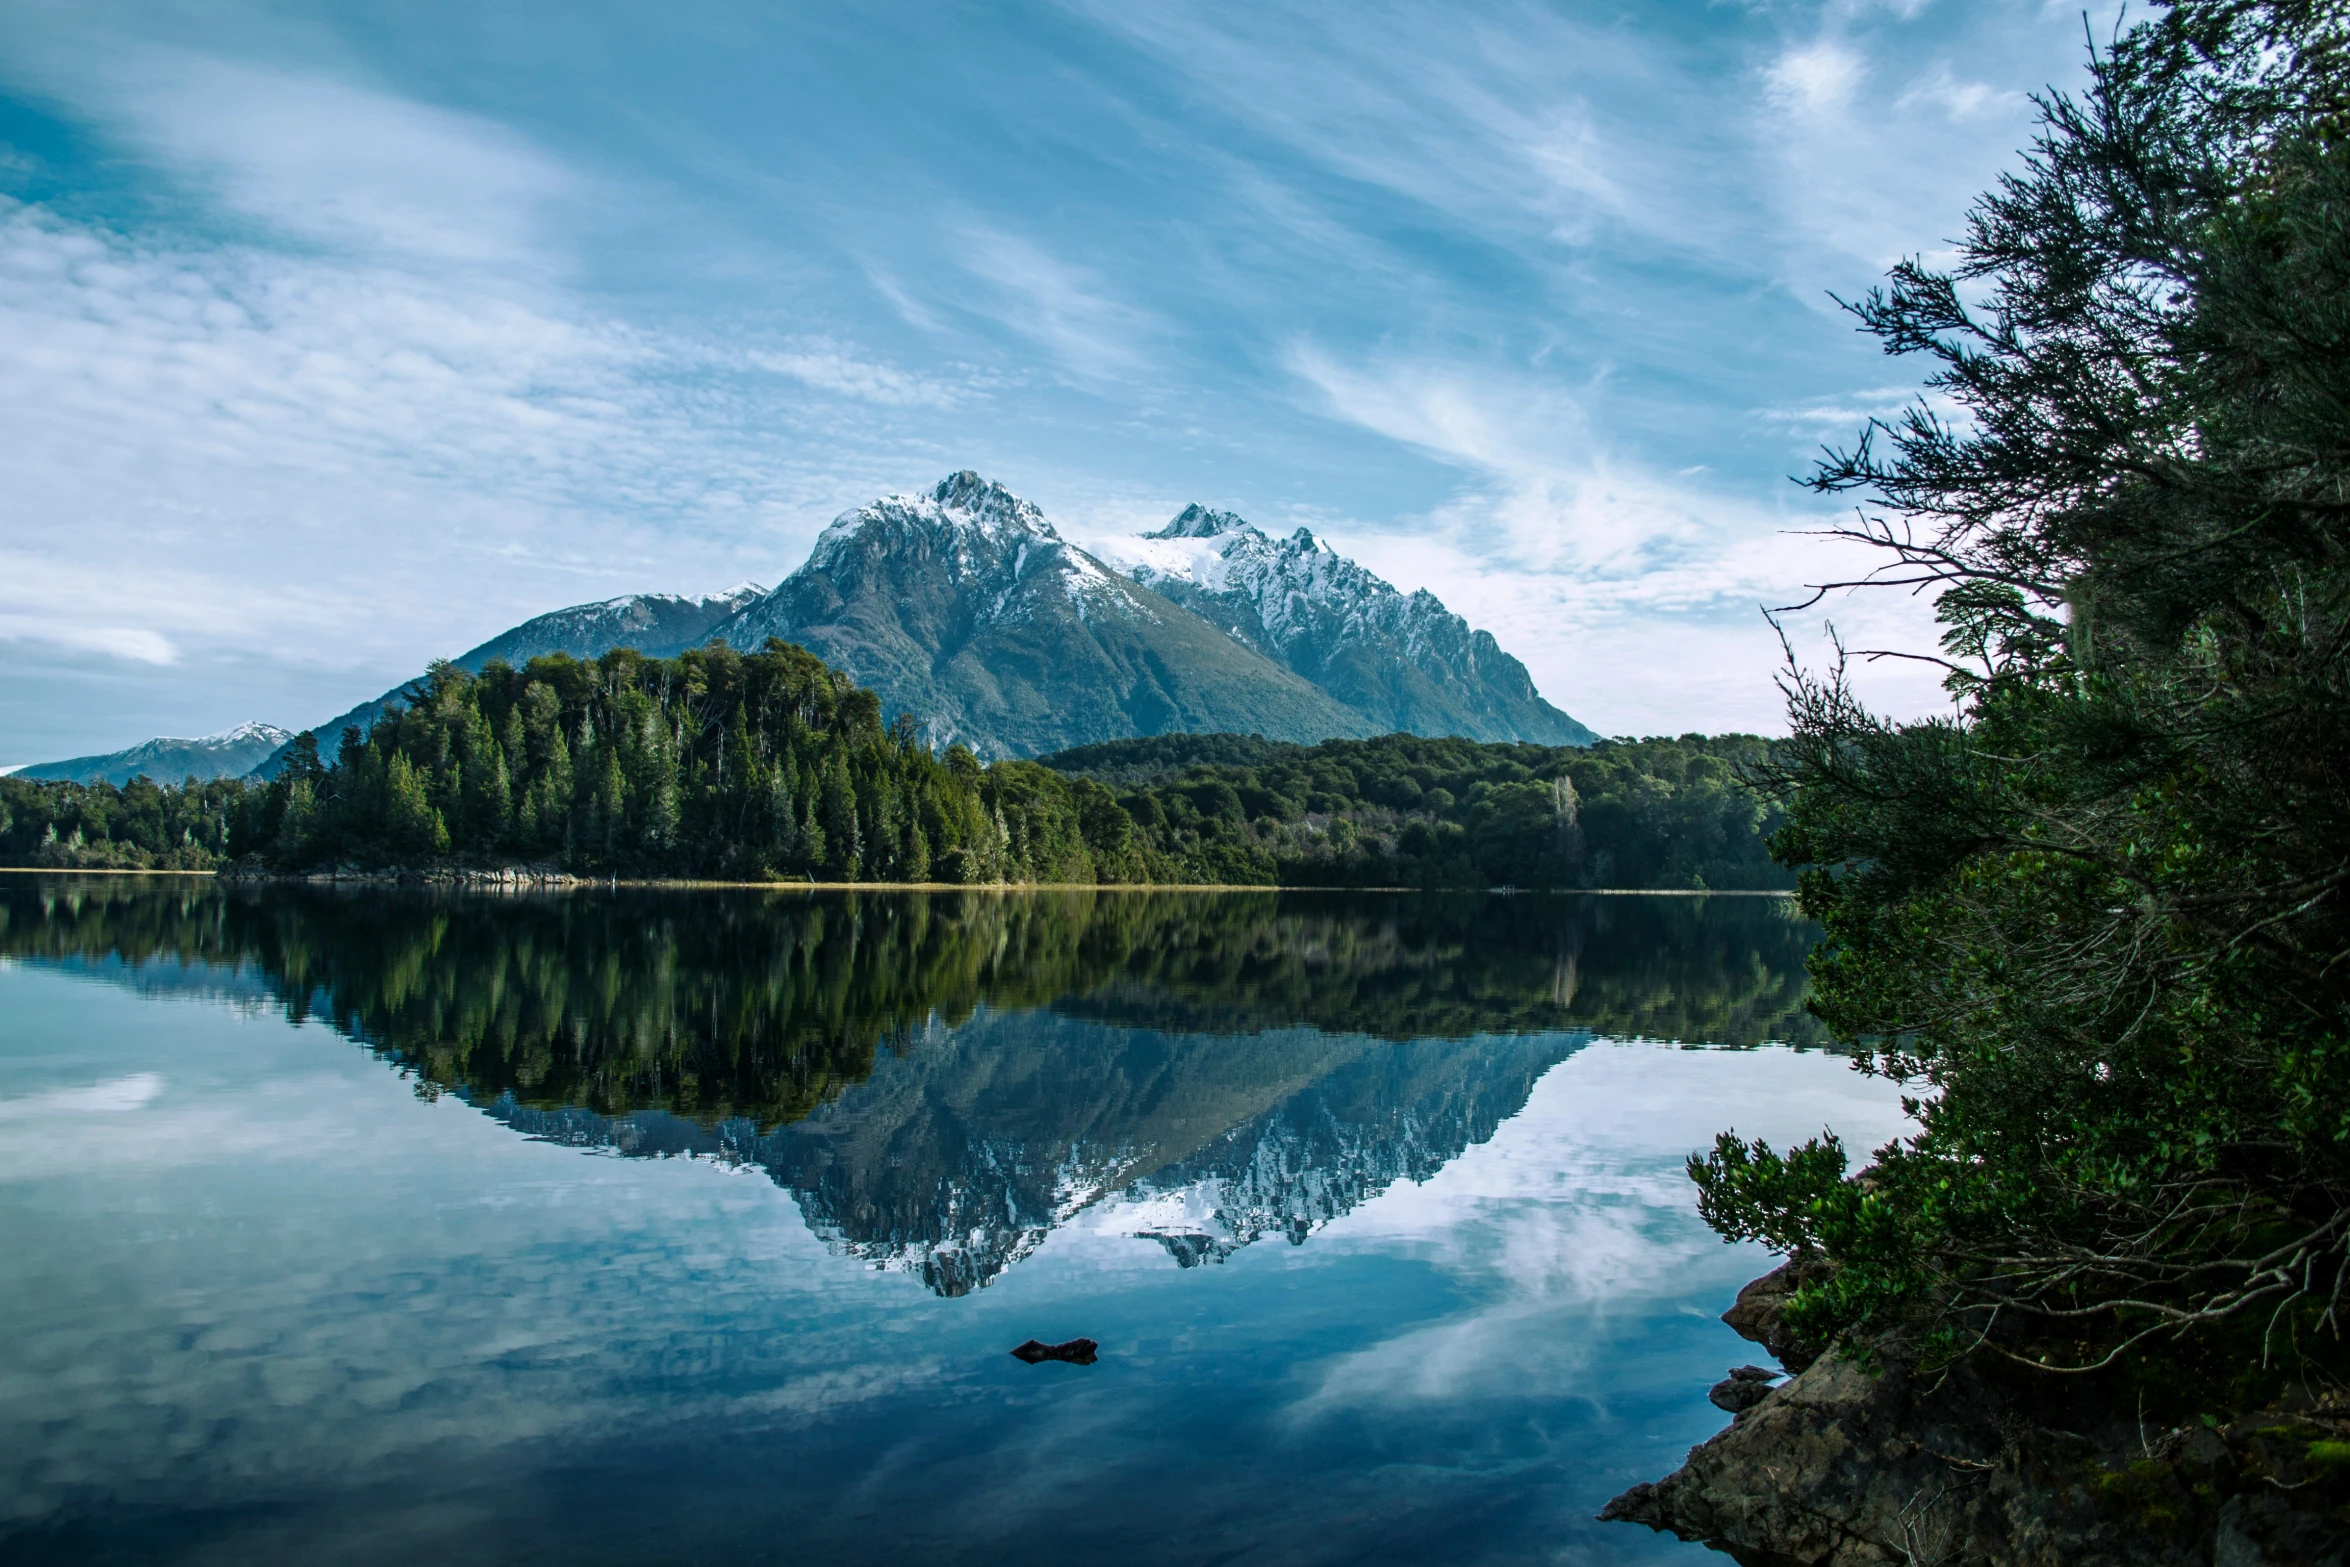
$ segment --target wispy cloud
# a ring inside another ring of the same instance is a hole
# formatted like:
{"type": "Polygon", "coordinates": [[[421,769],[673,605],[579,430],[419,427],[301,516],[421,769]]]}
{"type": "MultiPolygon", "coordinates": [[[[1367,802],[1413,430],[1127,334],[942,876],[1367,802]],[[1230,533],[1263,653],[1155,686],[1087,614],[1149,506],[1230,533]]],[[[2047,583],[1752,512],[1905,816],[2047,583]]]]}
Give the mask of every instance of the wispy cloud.
{"type": "Polygon", "coordinates": [[[1479,475],[1478,509],[1487,519],[1480,541],[1488,553],[1520,569],[1620,572],[1669,555],[1709,531],[1680,491],[1612,458],[1597,441],[1585,403],[1555,385],[1523,373],[1505,380],[1484,369],[1412,361],[1367,367],[1346,365],[1310,345],[1296,344],[1285,358],[1290,368],[1326,400],[1329,412],[1479,475]]]}
{"type": "MultiPolygon", "coordinates": [[[[160,248],[28,206],[0,208],[0,415],[15,434],[0,637],[188,672],[191,691],[218,679],[212,654],[261,657],[324,674],[340,669],[353,699],[533,612],[616,591],[783,574],[841,499],[901,473],[874,449],[889,432],[844,416],[844,395],[894,415],[953,402],[951,383],[901,371],[839,343],[788,342],[772,349],[649,333],[550,292],[482,292],[398,266],[248,247],[160,248]]],[[[247,711],[248,695],[227,714],[301,724],[322,712],[247,711]]]]}
{"type": "Polygon", "coordinates": [[[495,121],[418,102],[355,81],[120,40],[96,69],[43,69],[36,55],[31,78],[151,161],[282,236],[370,258],[506,274],[543,267],[552,258],[544,230],[552,205],[579,194],[579,182],[563,165],[495,121]]]}
{"type": "Polygon", "coordinates": [[[886,406],[946,408],[963,399],[968,390],[945,381],[910,373],[894,366],[865,359],[842,345],[819,340],[779,350],[754,350],[745,357],[751,366],[789,377],[811,387],[886,406]]]}
{"type": "Polygon", "coordinates": [[[154,1072],[139,1072],[85,1086],[55,1089],[0,1100],[0,1121],[29,1121],[63,1117],[119,1114],[143,1108],[164,1091],[164,1079],[154,1072]]]}
{"type": "Polygon", "coordinates": [[[79,623],[43,615],[19,613],[0,609],[0,641],[44,644],[69,651],[93,653],[112,659],[151,665],[169,665],[179,661],[179,649],[152,628],[79,623]]]}
{"type": "Polygon", "coordinates": [[[1822,116],[1835,113],[1850,106],[1868,73],[1868,63],[1855,51],[1836,40],[1824,39],[1789,48],[1764,72],[1770,96],[1778,106],[1804,116],[1822,116]]]}
{"type": "Polygon", "coordinates": [[[1945,62],[1906,85],[1895,105],[1899,109],[1932,108],[1956,125],[1997,114],[2012,120],[2023,115],[2027,94],[2014,88],[2001,88],[1985,81],[1958,78],[1945,62]]]}
{"type": "Polygon", "coordinates": [[[969,273],[992,287],[982,312],[1047,350],[1067,369],[1080,376],[1098,378],[1141,372],[1150,363],[1149,340],[1161,330],[1148,313],[1114,297],[1090,269],[1063,260],[1029,240],[976,221],[962,228],[957,258],[969,273]]]}
{"type": "MultiPolygon", "coordinates": [[[[1671,231],[1676,204],[1658,173],[1658,153],[1695,123],[1671,108],[1679,86],[1661,66],[1654,44],[1528,6],[1468,19],[1446,9],[1409,5],[1360,9],[1337,31],[1299,13],[1089,4],[1085,13],[1184,73],[1190,86],[1224,113],[1327,170],[1404,197],[1487,238],[1510,243],[1529,234],[1573,241],[1602,218],[1656,234],[1671,231]],[[1591,98],[1594,89],[1649,102],[1644,127],[1604,123],[1591,98]]],[[[1706,243],[1695,226],[1679,231],[1687,243],[1706,243]]]]}
{"type": "MultiPolygon", "coordinates": [[[[1464,489],[1405,528],[1326,527],[1369,564],[1398,580],[1426,583],[1525,660],[1542,690],[1605,732],[1647,732],[1667,710],[1715,727],[1753,727],[1782,650],[1762,611],[1808,598],[1810,583],[1854,577],[1871,565],[1846,546],[1816,537],[1826,513],[1813,505],[1773,510],[1681,475],[1663,475],[1605,449],[1583,405],[1539,384],[1420,363],[1351,368],[1301,345],[1288,362],[1325,400],[1331,413],[1415,446],[1472,475],[1464,489]]],[[[1873,645],[1913,645],[1930,621],[1918,602],[1843,597],[1793,622],[1809,656],[1830,621],[1873,645]]],[[[1859,672],[1863,691],[1905,712],[1943,705],[1937,685],[1922,665],[1885,664],[1859,672]]]]}
{"type": "Polygon", "coordinates": [[[1738,1264],[1690,1214],[1682,1160],[1718,1133],[1725,1102],[1745,1105],[1739,1131],[1783,1143],[1832,1126],[1855,1148],[1873,1147],[1906,1129],[1896,1089],[1849,1072],[1816,1070],[1817,1058],[1770,1050],[1737,1057],[1600,1042],[1559,1064],[1537,1084],[1525,1107],[1493,1140],[1468,1150],[1425,1183],[1396,1186],[1330,1226],[1313,1244],[1331,1249],[1412,1247],[1468,1297],[1465,1309],[1317,1363],[1288,1418],[1301,1427],[1368,1408],[1404,1406],[1428,1410],[1523,1397],[1530,1382],[1554,1398],[1577,1397],[1591,1349],[1607,1345],[1607,1319],[1630,1302],[1696,1292],[1715,1269],[1738,1264]]]}

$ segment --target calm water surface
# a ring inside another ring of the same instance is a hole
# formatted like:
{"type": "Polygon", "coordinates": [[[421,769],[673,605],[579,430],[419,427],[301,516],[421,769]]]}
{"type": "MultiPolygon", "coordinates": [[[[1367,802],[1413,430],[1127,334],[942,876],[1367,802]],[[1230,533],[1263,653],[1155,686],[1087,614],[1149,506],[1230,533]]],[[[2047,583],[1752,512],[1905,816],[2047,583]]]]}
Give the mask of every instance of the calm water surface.
{"type": "Polygon", "coordinates": [[[7,876],[0,897],[0,1557],[13,1562],[1657,1563],[1721,1558],[1590,1515],[1723,1424],[1704,1389],[1753,1350],[1713,1319],[1766,1257],[1720,1244],[1694,1217],[1681,1161],[1725,1126],[1783,1141],[1829,1127],[1868,1147],[1899,1126],[1890,1092],[1804,1044],[1800,959],[1812,934],[1774,900],[1362,895],[616,893],[500,900],[7,876]],[[1012,1345],[1086,1335],[1102,1344],[1098,1365],[1021,1364],[1012,1345]]]}

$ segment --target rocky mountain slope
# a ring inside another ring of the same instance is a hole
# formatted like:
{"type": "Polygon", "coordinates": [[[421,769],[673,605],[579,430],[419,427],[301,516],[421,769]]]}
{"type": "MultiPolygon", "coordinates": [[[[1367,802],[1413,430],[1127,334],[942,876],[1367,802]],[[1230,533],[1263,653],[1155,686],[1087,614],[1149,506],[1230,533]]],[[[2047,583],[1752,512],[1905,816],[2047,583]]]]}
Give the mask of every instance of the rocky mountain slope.
{"type": "Polygon", "coordinates": [[[1597,735],[1540,697],[1524,666],[1426,590],[1404,593],[1302,529],[1277,540],[1235,514],[1193,504],[1161,529],[1113,549],[1108,557],[1139,583],[1184,606],[1367,716],[1379,731],[1559,745],[1590,745],[1597,735]]]}
{"type": "Polygon", "coordinates": [[[1369,735],[1378,722],[1065,541],[1036,506],[973,473],[962,471],[922,494],[889,497],[842,514],[819,538],[807,562],[775,591],[714,630],[737,648],[754,649],[771,636],[799,644],[879,692],[888,710],[913,714],[935,745],[961,741],[985,758],[1038,754],[1091,740],[1182,731],[1232,731],[1301,739],[1369,735]]]}
{"type": "Polygon", "coordinates": [[[14,774],[23,779],[122,784],[142,774],[159,783],[177,783],[191,776],[201,780],[243,775],[294,737],[288,731],[261,722],[249,722],[224,733],[195,739],[155,738],[123,751],[28,766],[14,774]]]}

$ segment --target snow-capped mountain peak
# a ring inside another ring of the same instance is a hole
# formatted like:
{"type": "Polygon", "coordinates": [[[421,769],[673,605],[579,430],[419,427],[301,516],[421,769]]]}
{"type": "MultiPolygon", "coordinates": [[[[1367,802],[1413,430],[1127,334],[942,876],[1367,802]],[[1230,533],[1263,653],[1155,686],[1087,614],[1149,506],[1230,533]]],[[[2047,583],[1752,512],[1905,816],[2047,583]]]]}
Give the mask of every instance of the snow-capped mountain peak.
{"type": "Polygon", "coordinates": [[[946,512],[998,533],[1026,533],[1057,541],[1060,536],[1038,507],[968,469],[949,476],[929,491],[929,499],[946,512]]]}
{"type": "Polygon", "coordinates": [[[922,528],[941,533],[960,533],[1015,547],[1024,539],[1061,543],[1061,537],[1037,506],[967,469],[949,476],[926,492],[893,494],[842,512],[819,536],[809,565],[835,554],[841,546],[877,525],[922,528]]]}
{"type": "Polygon", "coordinates": [[[1163,528],[1143,535],[1145,539],[1209,539],[1225,533],[1244,530],[1255,531],[1247,521],[1236,513],[1212,509],[1193,502],[1163,528]]]}
{"type": "Polygon", "coordinates": [[[1460,734],[1479,739],[1582,744],[1595,736],[1542,699],[1521,665],[1422,587],[1408,595],[1299,527],[1286,538],[1275,538],[1237,514],[1193,503],[1160,529],[1123,541],[1108,554],[1133,579],[1208,619],[1231,636],[1392,727],[1427,734],[1460,734]]]}
{"type": "Polygon", "coordinates": [[[798,644],[881,693],[887,709],[912,714],[935,745],[959,739],[984,756],[1037,754],[1102,737],[1190,730],[1274,731],[1318,737],[1367,733],[1362,716],[1141,587],[1062,535],[1035,504],[966,469],[916,493],[891,495],[841,513],[819,536],[807,561],[768,596],[731,618],[714,633],[746,651],[773,637],[798,644]]]}
{"type": "Polygon", "coordinates": [[[940,564],[957,585],[990,584],[987,615],[1018,614],[1016,590],[1045,574],[1055,575],[1067,597],[1084,615],[1095,601],[1110,600],[1127,612],[1149,614],[1126,584],[1090,555],[1066,541],[1036,505],[967,469],[948,476],[926,492],[890,495],[842,513],[820,535],[807,562],[793,579],[844,569],[857,557],[913,551],[940,564]]]}

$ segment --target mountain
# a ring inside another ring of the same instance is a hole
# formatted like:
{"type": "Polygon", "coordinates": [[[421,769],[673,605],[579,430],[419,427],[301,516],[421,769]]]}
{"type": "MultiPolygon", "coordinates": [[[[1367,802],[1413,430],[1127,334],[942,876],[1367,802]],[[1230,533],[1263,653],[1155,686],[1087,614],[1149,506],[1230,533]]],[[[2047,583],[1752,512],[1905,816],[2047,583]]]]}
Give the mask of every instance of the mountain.
{"type": "Polygon", "coordinates": [[[1193,504],[1162,529],[1125,544],[1111,556],[1134,580],[1185,607],[1367,716],[1378,731],[1558,745],[1589,745],[1599,737],[1540,696],[1524,666],[1423,588],[1407,595],[1302,529],[1277,540],[1235,514],[1193,504]]]}
{"type": "MultiPolygon", "coordinates": [[[[451,661],[474,673],[496,658],[518,667],[534,657],[560,652],[588,660],[620,646],[633,647],[650,655],[668,656],[706,641],[716,626],[766,594],[765,587],[747,582],[720,594],[689,596],[661,593],[628,595],[548,612],[503,632],[451,661]]],[[[323,752],[331,755],[345,726],[369,729],[390,704],[404,699],[405,683],[311,728],[323,752]]],[[[250,769],[253,778],[273,778],[283,763],[283,741],[250,769]]]]}
{"type": "Polygon", "coordinates": [[[293,738],[288,731],[261,722],[249,722],[221,734],[196,739],[156,738],[122,751],[24,767],[12,775],[22,779],[121,784],[142,773],[158,783],[177,783],[191,776],[200,779],[241,776],[293,738]]]}
{"type": "Polygon", "coordinates": [[[772,636],[798,644],[880,693],[888,710],[915,715],[934,744],[962,741],[984,757],[1033,755],[1092,740],[1183,731],[1231,731],[1305,740],[1372,734],[1374,721],[1194,614],[1108,568],[1061,537],[1037,507],[968,471],[952,475],[924,494],[891,496],[842,514],[819,537],[807,562],[775,591],[716,628],[714,634],[747,651],[772,636]]]}

